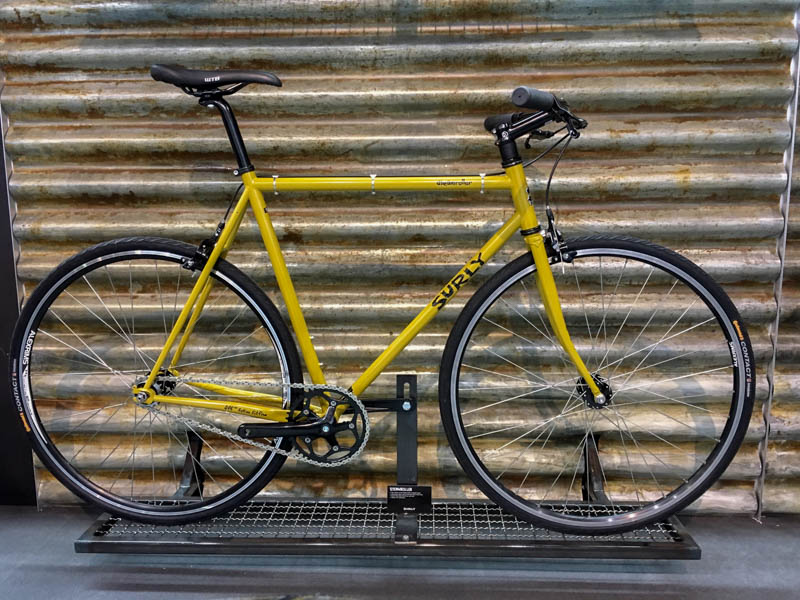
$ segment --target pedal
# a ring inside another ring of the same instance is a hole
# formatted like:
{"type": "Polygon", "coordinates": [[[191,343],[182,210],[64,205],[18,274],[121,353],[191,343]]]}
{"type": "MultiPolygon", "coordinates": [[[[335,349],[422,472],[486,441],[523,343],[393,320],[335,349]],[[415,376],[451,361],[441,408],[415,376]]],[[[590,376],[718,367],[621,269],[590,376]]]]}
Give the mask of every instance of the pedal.
{"type": "Polygon", "coordinates": [[[249,423],[241,424],[238,429],[238,435],[244,438],[249,439],[273,437],[321,436],[331,432],[331,425],[321,420],[305,423],[249,423]]]}

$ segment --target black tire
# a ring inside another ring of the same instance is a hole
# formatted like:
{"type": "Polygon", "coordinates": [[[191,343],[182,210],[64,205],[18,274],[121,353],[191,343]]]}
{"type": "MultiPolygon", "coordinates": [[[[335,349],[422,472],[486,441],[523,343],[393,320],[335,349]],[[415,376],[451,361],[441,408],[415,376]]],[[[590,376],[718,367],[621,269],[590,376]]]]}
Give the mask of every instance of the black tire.
{"type": "Polygon", "coordinates": [[[579,380],[574,365],[564,360],[548,327],[534,283],[535,266],[529,253],[504,266],[471,297],[452,329],[443,354],[439,382],[440,409],[445,431],[458,461],[477,487],[499,506],[522,519],[565,533],[589,535],[620,533],[664,519],[698,499],[725,471],[743,440],[752,411],[755,373],[748,334],[735,307],[723,290],[700,268],[671,250],[630,238],[593,236],[567,241],[567,260],[551,259],[571,338],[591,373],[610,385],[610,399],[604,407],[595,403],[579,380]],[[611,289],[612,301],[604,301],[611,289]]]}
{"type": "MultiPolygon", "coordinates": [[[[225,512],[247,501],[267,484],[285,463],[285,456],[249,446],[177,419],[185,417],[235,433],[236,420],[253,420],[219,412],[163,405],[156,414],[133,401],[129,382],[138,380],[160,348],[193,283],[188,283],[199,271],[189,263],[196,251],[194,246],[168,239],[137,237],[109,241],[86,249],[62,263],[39,284],[26,303],[14,332],[11,353],[11,384],[16,406],[38,458],[62,484],[81,498],[113,514],[141,522],[172,525],[198,521],[225,512]],[[191,480],[201,495],[186,497],[186,477],[181,477],[181,461],[195,472],[191,480]]],[[[196,325],[181,361],[184,372],[214,375],[213,368],[232,379],[247,377],[254,382],[272,372],[281,383],[302,383],[301,363],[291,335],[274,305],[250,278],[225,260],[220,260],[212,273],[213,283],[204,312],[196,325]],[[246,353],[242,350],[248,343],[256,349],[246,353]],[[225,346],[241,336],[246,340],[225,346]]],[[[204,390],[178,382],[182,394],[204,395],[204,390]]],[[[292,440],[288,438],[274,440],[284,451],[292,448],[292,440]]],[[[287,402],[291,391],[283,390],[287,402]]]]}

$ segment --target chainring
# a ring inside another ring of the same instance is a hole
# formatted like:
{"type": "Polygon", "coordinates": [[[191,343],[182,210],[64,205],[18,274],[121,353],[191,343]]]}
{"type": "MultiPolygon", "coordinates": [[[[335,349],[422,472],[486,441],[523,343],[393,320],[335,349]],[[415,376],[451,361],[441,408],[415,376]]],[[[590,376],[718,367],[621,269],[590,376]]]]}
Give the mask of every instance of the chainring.
{"type": "Polygon", "coordinates": [[[328,406],[324,420],[329,422],[323,425],[323,433],[315,435],[299,436],[295,438],[295,450],[315,464],[342,464],[360,453],[367,440],[368,430],[368,420],[362,404],[349,395],[333,389],[312,389],[304,391],[305,402],[300,422],[311,417],[314,413],[311,409],[312,404],[318,406],[328,406]]]}

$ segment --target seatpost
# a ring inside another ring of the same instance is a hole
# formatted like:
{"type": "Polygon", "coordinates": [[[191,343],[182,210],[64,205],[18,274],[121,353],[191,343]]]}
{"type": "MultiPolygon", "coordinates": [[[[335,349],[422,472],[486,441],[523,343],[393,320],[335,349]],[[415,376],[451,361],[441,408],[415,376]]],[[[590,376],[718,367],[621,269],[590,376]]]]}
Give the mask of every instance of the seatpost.
{"type": "Polygon", "coordinates": [[[219,110],[232,148],[237,159],[238,167],[234,174],[238,175],[255,170],[251,163],[244,144],[236,119],[230,106],[225,99],[218,95],[212,93],[210,94],[203,94],[200,98],[199,103],[203,106],[214,106],[219,110]]]}

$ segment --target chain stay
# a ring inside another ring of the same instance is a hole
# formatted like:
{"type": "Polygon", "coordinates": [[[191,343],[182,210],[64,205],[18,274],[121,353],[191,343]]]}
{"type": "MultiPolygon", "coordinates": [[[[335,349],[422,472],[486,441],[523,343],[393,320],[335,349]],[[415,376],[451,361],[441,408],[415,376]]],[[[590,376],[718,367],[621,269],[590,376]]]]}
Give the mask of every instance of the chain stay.
{"type": "Polygon", "coordinates": [[[154,413],[160,414],[184,423],[191,428],[201,429],[208,432],[223,436],[234,441],[244,443],[271,452],[320,467],[338,467],[353,461],[361,454],[369,438],[370,430],[369,420],[366,408],[357,398],[353,392],[341,387],[328,385],[296,383],[285,384],[274,382],[256,382],[244,380],[223,380],[196,378],[186,379],[171,377],[163,379],[189,385],[193,382],[227,386],[227,387],[244,386],[263,388],[299,389],[306,391],[333,391],[341,394],[347,398],[360,409],[364,417],[364,439],[357,451],[351,455],[339,460],[322,462],[307,457],[294,448],[288,451],[274,445],[266,444],[245,438],[212,425],[208,425],[189,418],[173,414],[165,414],[152,404],[143,406],[154,413]]]}

